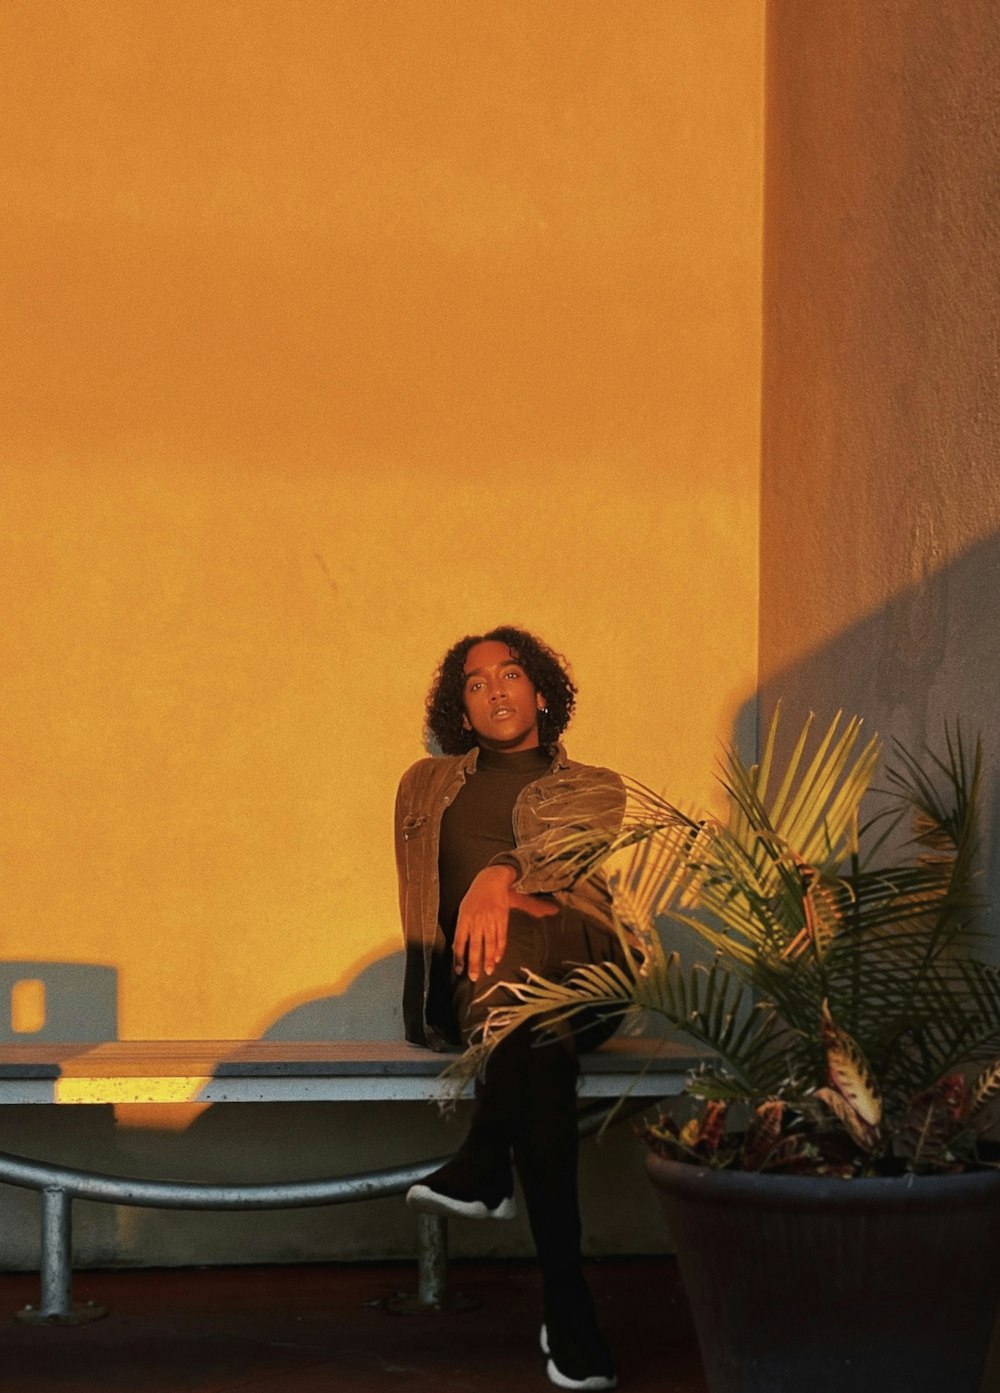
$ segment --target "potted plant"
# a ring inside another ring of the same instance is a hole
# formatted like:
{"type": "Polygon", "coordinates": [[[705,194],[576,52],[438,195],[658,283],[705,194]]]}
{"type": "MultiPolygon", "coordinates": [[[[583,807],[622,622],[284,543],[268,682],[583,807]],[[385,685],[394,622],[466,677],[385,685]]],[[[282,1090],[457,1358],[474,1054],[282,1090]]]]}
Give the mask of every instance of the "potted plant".
{"type": "Polygon", "coordinates": [[[1000,1175],[982,1138],[1000,1082],[1000,970],[972,955],[982,903],[973,883],[981,751],[969,752],[956,728],[941,754],[917,758],[897,746],[878,800],[870,789],[881,757],[878,739],[861,742],[860,721],[835,719],[810,755],[808,723],[777,776],[778,719],[775,715],[760,762],[750,767],[730,751],[723,772],[727,818],[690,817],[645,788],[633,786],[626,821],[613,843],[598,848],[570,835],[559,853],[609,870],[628,968],[582,966],[561,984],[534,977],[514,987],[518,1003],[493,1011],[482,1051],[528,1020],[542,1030],[585,1009],[657,1013],[712,1054],[687,1082],[688,1118],[664,1116],[644,1127],[649,1175],[659,1190],[693,1310],[711,1393],[977,1393],[1000,1291],[1000,1175]],[[686,969],[668,948],[671,921],[687,925],[709,951],[708,961],[686,969]]]}

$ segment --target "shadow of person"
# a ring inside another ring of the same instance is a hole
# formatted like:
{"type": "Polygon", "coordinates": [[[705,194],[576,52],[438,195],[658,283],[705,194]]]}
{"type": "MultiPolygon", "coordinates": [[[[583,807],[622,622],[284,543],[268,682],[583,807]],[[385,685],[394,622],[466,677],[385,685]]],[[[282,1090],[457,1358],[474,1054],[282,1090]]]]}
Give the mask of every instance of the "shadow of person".
{"type": "Polygon", "coordinates": [[[296,1005],[278,1018],[264,1031],[262,1038],[276,1041],[365,1040],[394,1040],[403,1038],[402,991],[404,956],[400,950],[372,963],[358,974],[343,993],[315,998],[296,1005]]]}
{"type": "MultiPolygon", "coordinates": [[[[267,1183],[306,1178],[367,1173],[449,1153],[455,1146],[455,1126],[428,1102],[394,1102],[370,1108],[337,1101],[256,1102],[251,1106],[208,1106],[182,1133],[158,1138],[176,1174],[195,1179],[267,1183]]],[[[304,1211],[262,1210],[250,1216],[143,1210],[135,1221],[149,1245],[177,1259],[197,1251],[200,1261],[324,1261],[415,1252],[414,1217],[397,1195],[357,1204],[334,1204],[304,1211]]],[[[403,952],[393,952],[364,967],[343,992],[320,996],[292,1006],[268,1025],[260,1038],[273,1042],[314,1042],[320,1051],[326,1041],[403,1040],[401,995],[403,970],[403,952]]],[[[164,1152],[158,1148],[158,1164],[162,1169],[164,1152]]]]}

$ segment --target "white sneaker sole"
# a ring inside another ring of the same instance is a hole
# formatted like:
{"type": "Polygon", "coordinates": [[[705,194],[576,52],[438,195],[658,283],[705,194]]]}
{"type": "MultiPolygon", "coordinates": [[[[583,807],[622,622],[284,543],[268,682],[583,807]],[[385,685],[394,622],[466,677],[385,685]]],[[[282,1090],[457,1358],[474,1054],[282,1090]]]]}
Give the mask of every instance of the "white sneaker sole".
{"type": "Polygon", "coordinates": [[[464,1201],[452,1198],[435,1191],[423,1184],[411,1186],[406,1195],[407,1205],[421,1212],[439,1215],[445,1217],[457,1217],[480,1220],[484,1219],[507,1220],[515,1218],[517,1212],[516,1203],[513,1196],[505,1198],[495,1207],[491,1209],[482,1200],[464,1201]]]}
{"type": "Polygon", "coordinates": [[[618,1383],[617,1376],[593,1375],[581,1380],[571,1378],[560,1371],[550,1356],[546,1327],[544,1323],[540,1331],[540,1346],[543,1354],[548,1356],[546,1372],[550,1382],[559,1387],[572,1390],[583,1390],[587,1393],[615,1389],[618,1383]]]}

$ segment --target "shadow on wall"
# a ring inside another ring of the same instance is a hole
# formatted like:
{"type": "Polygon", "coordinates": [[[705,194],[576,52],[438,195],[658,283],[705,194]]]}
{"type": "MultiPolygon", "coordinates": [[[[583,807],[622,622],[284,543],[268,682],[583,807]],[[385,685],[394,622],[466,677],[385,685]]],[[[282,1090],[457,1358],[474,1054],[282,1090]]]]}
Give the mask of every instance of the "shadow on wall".
{"type": "Polygon", "coordinates": [[[790,741],[811,710],[822,730],[838,710],[862,716],[869,731],[880,733],[888,753],[895,738],[916,753],[926,746],[941,749],[945,724],[959,720],[970,743],[978,732],[982,738],[984,754],[981,843],[986,895],[1000,907],[1000,723],[997,718],[1000,665],[1000,537],[994,536],[972,547],[944,567],[917,580],[879,608],[820,647],[785,666],[767,672],[767,630],[795,623],[795,614],[773,615],[774,597],[762,595],[760,720],[763,733],[779,700],[782,704],[784,741],[790,741]],[[771,603],[772,619],[764,612],[771,603]]]}
{"type": "Polygon", "coordinates": [[[25,1044],[69,1041],[90,1044],[112,1041],[118,1039],[118,969],[108,965],[40,961],[0,962],[0,1044],[25,1044]]]}
{"type": "Polygon", "coordinates": [[[403,1039],[402,994],[404,954],[399,950],[367,966],[343,993],[317,998],[297,1005],[275,1021],[265,1031],[262,1038],[279,1041],[403,1039]]]}
{"type": "MultiPolygon", "coordinates": [[[[118,1040],[118,972],[114,966],[46,961],[0,962],[0,1044],[60,1043],[99,1044],[118,1040]]],[[[396,1039],[403,1035],[401,998],[404,954],[397,951],[365,968],[344,993],[309,1000],[284,1014],[264,1032],[264,1039],[295,1041],[304,1040],[396,1039]]]]}

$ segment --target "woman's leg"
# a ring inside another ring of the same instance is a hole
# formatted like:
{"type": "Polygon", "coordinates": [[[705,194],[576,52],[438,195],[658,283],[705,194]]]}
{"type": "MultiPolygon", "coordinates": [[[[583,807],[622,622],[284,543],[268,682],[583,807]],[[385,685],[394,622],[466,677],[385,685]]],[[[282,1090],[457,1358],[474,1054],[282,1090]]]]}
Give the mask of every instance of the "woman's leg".
{"type": "MultiPolygon", "coordinates": [[[[510,1034],[491,1054],[483,1078],[477,1082],[475,1108],[467,1136],[453,1159],[410,1193],[418,1207],[473,1217],[504,1217],[513,1213],[511,1151],[518,1170],[543,1279],[545,1330],[551,1380],[567,1388],[602,1389],[615,1386],[613,1359],[600,1333],[583,1271],[577,1180],[578,1138],[576,1087],[579,1070],[577,1047],[593,1048],[611,1036],[618,1022],[591,1016],[576,1033],[564,1024],[539,1032],[526,1025],[510,1034]]],[[[622,960],[617,941],[567,911],[557,919],[541,921],[512,914],[506,950],[492,975],[472,984],[463,976],[453,985],[456,1012],[464,1040],[476,1039],[490,1008],[505,1001],[496,983],[523,980],[525,968],[559,980],[577,963],[622,960]]]]}
{"type": "MultiPolygon", "coordinates": [[[[467,1135],[452,1159],[408,1192],[407,1201],[418,1208],[442,1214],[476,1218],[512,1218],[515,1212],[511,1150],[525,1107],[524,1092],[532,1041],[530,1029],[515,1031],[491,1053],[483,1077],[475,1081],[476,1102],[467,1135]]],[[[491,1007],[503,1000],[496,987],[506,981],[522,980],[526,967],[538,971],[543,965],[544,947],[536,929],[537,921],[524,914],[511,914],[506,951],[492,973],[472,983],[465,974],[453,982],[453,1003],[462,1038],[467,1044],[478,1037],[491,1007]]]]}
{"type": "MultiPolygon", "coordinates": [[[[546,1343],[550,1354],[549,1377],[565,1386],[595,1389],[615,1386],[614,1360],[600,1333],[592,1298],[584,1276],[577,1178],[579,1142],[576,1091],[579,1069],[578,1048],[594,1048],[611,1036],[619,1021],[592,1016],[578,1020],[573,1031],[564,1022],[535,1036],[526,1068],[522,1122],[515,1139],[514,1154],[543,1280],[546,1343]]],[[[621,959],[619,947],[581,920],[563,925],[557,950],[562,971],[556,972],[552,963],[544,964],[547,976],[565,975],[568,963],[621,959]]]]}

